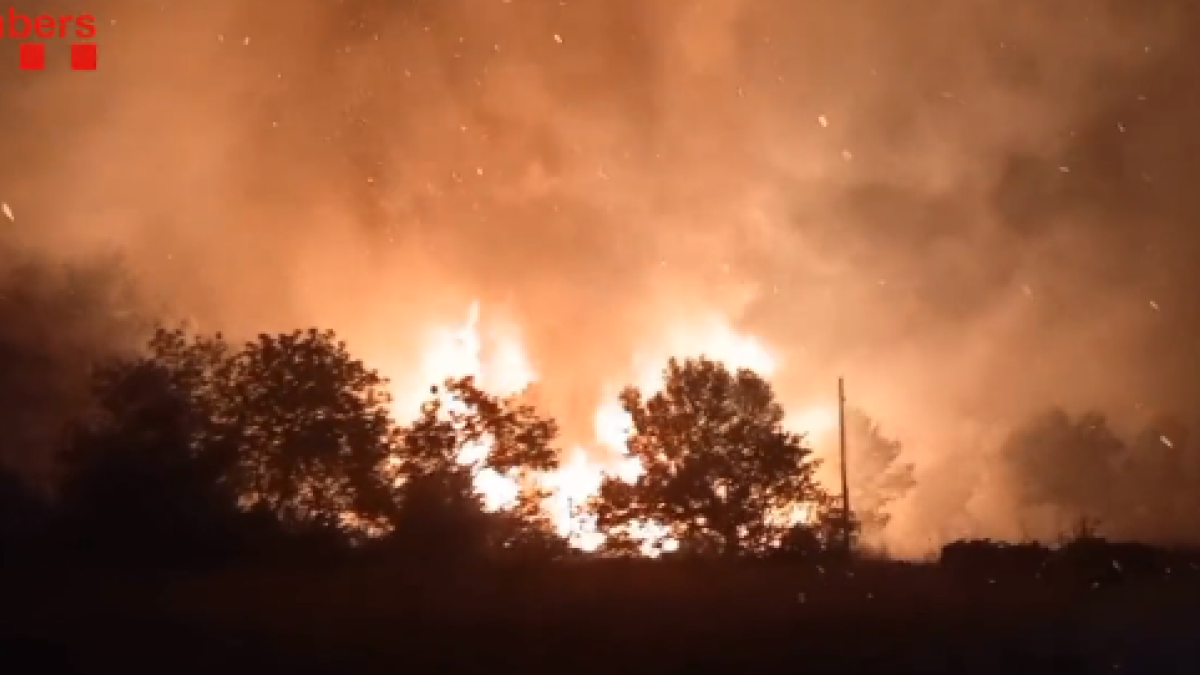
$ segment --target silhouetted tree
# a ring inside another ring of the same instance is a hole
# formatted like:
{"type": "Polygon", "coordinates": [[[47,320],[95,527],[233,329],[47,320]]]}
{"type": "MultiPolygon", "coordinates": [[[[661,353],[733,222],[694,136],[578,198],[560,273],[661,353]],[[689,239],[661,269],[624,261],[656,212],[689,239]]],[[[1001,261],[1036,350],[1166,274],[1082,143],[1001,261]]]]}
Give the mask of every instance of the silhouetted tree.
{"type": "Polygon", "coordinates": [[[443,404],[434,387],[435,397],[424,403],[419,417],[409,426],[403,429],[395,460],[397,464],[400,496],[395,528],[390,538],[392,544],[407,552],[421,552],[426,558],[472,558],[481,556],[486,544],[487,525],[482,498],[475,492],[472,468],[458,461],[462,443],[454,422],[442,414],[443,404]]]}
{"type": "Polygon", "coordinates": [[[212,435],[202,441],[223,454],[236,447],[237,462],[231,478],[243,505],[261,505],[276,515],[283,524],[300,528],[323,525],[357,532],[388,529],[394,510],[393,478],[388,466],[399,447],[400,431],[391,418],[387,380],[352,356],[332,332],[312,329],[277,335],[262,335],[214,366],[212,435]]]}
{"type": "Polygon", "coordinates": [[[421,550],[424,556],[477,557],[500,550],[529,552],[530,545],[551,549],[556,547],[541,524],[538,500],[527,498],[505,514],[487,514],[474,486],[480,471],[493,471],[527,482],[534,473],[557,469],[559,452],[553,445],[558,433],[556,422],[539,414],[518,396],[503,398],[491,395],[478,388],[471,377],[448,380],[443,388],[434,387],[417,420],[404,429],[395,456],[400,488],[400,504],[394,542],[407,551],[421,550]]]}
{"type": "Polygon", "coordinates": [[[822,497],[812,473],[816,464],[799,436],[788,432],[782,427],[783,413],[768,382],[748,369],[731,372],[720,363],[704,358],[683,361],[671,360],[664,371],[664,389],[647,399],[635,388],[626,388],[621,397],[624,408],[633,418],[633,434],[628,444],[629,452],[641,461],[645,472],[632,484],[608,477],[593,504],[602,531],[618,531],[640,521],[655,521],[665,525],[684,550],[701,554],[735,555],[767,552],[792,527],[796,507],[822,497]]]}
{"type": "Polygon", "coordinates": [[[265,514],[288,531],[290,539],[329,548],[342,533],[360,534],[390,527],[395,512],[393,479],[386,466],[396,450],[400,432],[391,420],[385,380],[349,355],[332,333],[313,330],[261,337],[236,351],[220,336],[189,336],[185,331],[160,329],[152,336],[146,357],[112,363],[97,370],[95,396],[100,412],[95,421],[76,430],[69,450],[62,499],[71,532],[110,538],[143,538],[151,531],[208,532],[213,528],[189,525],[190,520],[223,519],[234,506],[252,515],[260,539],[270,539],[265,514]],[[129,523],[126,534],[118,533],[117,520],[129,523]]]}
{"type": "Polygon", "coordinates": [[[238,513],[235,498],[222,480],[230,468],[225,459],[196,446],[197,426],[206,422],[192,409],[188,391],[179,388],[173,372],[151,358],[107,364],[98,369],[93,383],[98,412],[94,419],[74,427],[63,456],[64,474],[58,499],[60,516],[56,529],[71,556],[90,555],[112,562],[148,564],[194,562],[227,550],[233,543],[238,513]]]}
{"type": "Polygon", "coordinates": [[[389,545],[421,559],[435,561],[478,559],[486,554],[490,523],[481,498],[475,492],[470,471],[462,468],[424,473],[407,478],[400,488],[400,497],[395,526],[388,539],[389,545]]]}
{"type": "Polygon", "coordinates": [[[423,405],[419,418],[402,432],[402,441],[397,451],[401,475],[412,476],[466,467],[471,471],[491,470],[501,473],[547,471],[558,468],[560,454],[553,444],[558,434],[557,423],[552,419],[543,417],[530,405],[523,402],[519,395],[505,398],[493,396],[481,390],[470,376],[446,381],[444,388],[432,387],[432,398],[423,405]]]}

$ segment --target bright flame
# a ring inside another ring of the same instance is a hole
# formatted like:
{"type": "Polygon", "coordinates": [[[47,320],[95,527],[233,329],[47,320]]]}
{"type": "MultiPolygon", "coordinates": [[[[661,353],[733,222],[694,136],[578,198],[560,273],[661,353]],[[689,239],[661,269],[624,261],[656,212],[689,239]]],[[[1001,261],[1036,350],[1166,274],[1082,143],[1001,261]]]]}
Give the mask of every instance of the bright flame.
{"type": "MultiPolygon", "coordinates": [[[[522,391],[537,378],[518,337],[512,332],[497,332],[490,336],[488,359],[484,353],[484,340],[479,331],[480,306],[477,300],[469,305],[466,321],[460,326],[448,329],[440,328],[430,332],[419,366],[422,386],[441,385],[446,379],[471,376],[482,389],[498,395],[509,395],[522,391]]],[[[511,477],[489,469],[476,471],[475,486],[486,508],[493,511],[503,509],[515,503],[521,493],[521,485],[511,477]]],[[[476,465],[485,458],[490,449],[490,441],[486,440],[465,446],[458,459],[464,465],[476,465]]],[[[442,402],[447,410],[461,409],[461,403],[443,395],[442,402]]],[[[424,397],[416,395],[397,400],[420,401],[424,397]]],[[[397,411],[401,416],[408,411],[397,411]]]]}
{"type": "Polygon", "coordinates": [[[546,477],[545,486],[551,490],[551,496],[545,505],[547,511],[561,535],[570,537],[574,544],[584,550],[596,550],[603,542],[605,537],[596,530],[594,518],[581,514],[580,509],[590,497],[598,492],[604,475],[598,466],[589,461],[585,449],[577,447],[573,449],[569,458],[562,462],[558,471],[546,477]]]}
{"type": "MultiPolygon", "coordinates": [[[[595,550],[604,542],[605,536],[597,531],[594,519],[581,513],[581,507],[597,492],[606,474],[631,483],[643,472],[639,461],[626,453],[626,443],[632,432],[632,419],[622,408],[615,394],[625,382],[606,382],[606,396],[593,415],[595,451],[576,446],[567,452],[558,471],[537,477],[539,485],[550,493],[542,504],[560,534],[582,550],[595,550]]],[[[481,389],[502,396],[521,392],[538,378],[517,331],[509,326],[481,335],[479,301],[471,302],[464,324],[431,331],[419,364],[420,382],[423,388],[451,377],[473,376],[481,389]]],[[[705,356],[735,369],[746,368],[768,376],[777,370],[777,362],[759,339],[738,333],[715,315],[695,325],[666,334],[658,349],[636,353],[631,364],[631,381],[649,396],[661,389],[663,367],[670,357],[685,358],[705,356]]],[[[502,509],[514,504],[522,490],[516,478],[488,470],[477,471],[475,486],[489,511],[502,509]]],[[[667,535],[666,528],[656,523],[641,523],[630,532],[642,545],[642,553],[652,556],[678,547],[667,535]]],[[[805,410],[788,423],[789,428],[816,434],[824,433],[836,423],[836,416],[824,407],[805,410]]],[[[465,465],[477,464],[489,450],[488,440],[463,450],[459,460],[465,465]]],[[[418,402],[425,396],[419,392],[414,396],[397,396],[397,401],[418,402]]],[[[396,410],[402,420],[410,411],[396,410]]]]}
{"type": "Polygon", "coordinates": [[[449,329],[440,328],[430,332],[425,352],[421,358],[420,367],[423,382],[441,384],[446,378],[472,376],[481,388],[498,395],[507,395],[520,392],[536,380],[537,376],[515,331],[496,331],[489,335],[489,359],[484,359],[484,340],[479,331],[480,303],[474,300],[469,307],[464,325],[449,329]]]}
{"type": "Polygon", "coordinates": [[[836,410],[827,407],[819,406],[805,409],[785,420],[785,425],[788,429],[811,436],[822,436],[838,427],[838,416],[836,410]]]}

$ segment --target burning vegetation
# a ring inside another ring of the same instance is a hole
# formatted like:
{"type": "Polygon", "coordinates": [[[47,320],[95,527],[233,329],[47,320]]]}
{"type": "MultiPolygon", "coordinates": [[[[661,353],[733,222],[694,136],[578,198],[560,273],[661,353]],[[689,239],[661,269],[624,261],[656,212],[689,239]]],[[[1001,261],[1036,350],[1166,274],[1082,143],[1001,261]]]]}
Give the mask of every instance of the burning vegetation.
{"type": "MultiPolygon", "coordinates": [[[[66,634],[109,655],[116,635],[141,635],[164,651],[197,624],[212,634],[174,672],[226,670],[243,642],[286,656],[273,672],[356,671],[357,657],[388,673],[427,657],[496,670],[682,672],[755,663],[772,672],[1138,672],[1111,626],[1121,624],[1140,646],[1195,633],[1200,535],[1200,369],[1194,348],[1200,327],[1198,87],[1200,15],[1192,5],[1141,0],[841,0],[295,0],[279,3],[96,1],[106,58],[92,74],[49,68],[35,78],[0,76],[0,523],[0,654],[9,635],[66,634]],[[1121,621],[1149,607],[1160,614],[1131,628],[1121,621]]],[[[14,12],[79,14],[58,0],[14,12]]]]}

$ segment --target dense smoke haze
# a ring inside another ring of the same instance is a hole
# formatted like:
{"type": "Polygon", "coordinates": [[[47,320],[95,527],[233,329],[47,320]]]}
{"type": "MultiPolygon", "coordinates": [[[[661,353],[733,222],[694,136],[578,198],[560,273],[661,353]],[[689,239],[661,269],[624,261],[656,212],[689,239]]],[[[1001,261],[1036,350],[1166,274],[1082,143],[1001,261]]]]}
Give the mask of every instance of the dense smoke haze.
{"type": "Polygon", "coordinates": [[[123,253],[147,298],[202,327],[237,335],[311,325],[333,328],[364,358],[398,380],[415,364],[425,330],[462,321],[470,301],[479,299],[483,324],[510,326],[526,344],[548,410],[577,439],[590,440],[592,410],[632,377],[632,359],[712,320],[763,341],[779,365],[773,377],[785,403],[830,402],[842,375],[852,402],[877,418],[917,466],[917,486],[895,513],[891,544],[903,552],[920,549],[960,510],[984,531],[1013,534],[999,496],[975,494],[982,456],[1016,420],[1046,407],[1100,408],[1131,429],[1166,411],[1197,421],[1200,257],[1200,195],[1194,185],[1200,155],[1197,12],[1181,3],[1136,1],[888,0],[532,0],[100,2],[84,7],[65,2],[24,3],[19,11],[90,11],[99,17],[100,69],[73,73],[51,53],[46,72],[4,71],[0,94],[0,198],[13,210],[6,245],[54,262],[123,253]]]}

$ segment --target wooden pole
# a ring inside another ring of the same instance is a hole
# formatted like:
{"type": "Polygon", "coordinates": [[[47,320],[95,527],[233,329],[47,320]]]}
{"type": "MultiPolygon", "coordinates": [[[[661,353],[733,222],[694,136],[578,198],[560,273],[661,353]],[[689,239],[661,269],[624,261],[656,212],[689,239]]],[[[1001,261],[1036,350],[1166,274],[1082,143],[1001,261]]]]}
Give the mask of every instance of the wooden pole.
{"type": "Polygon", "coordinates": [[[845,552],[849,558],[852,547],[852,516],[848,483],[847,451],[845,413],[845,398],[844,379],[839,377],[838,382],[838,393],[839,403],[838,408],[839,438],[840,474],[841,481],[843,541],[845,552]]]}

